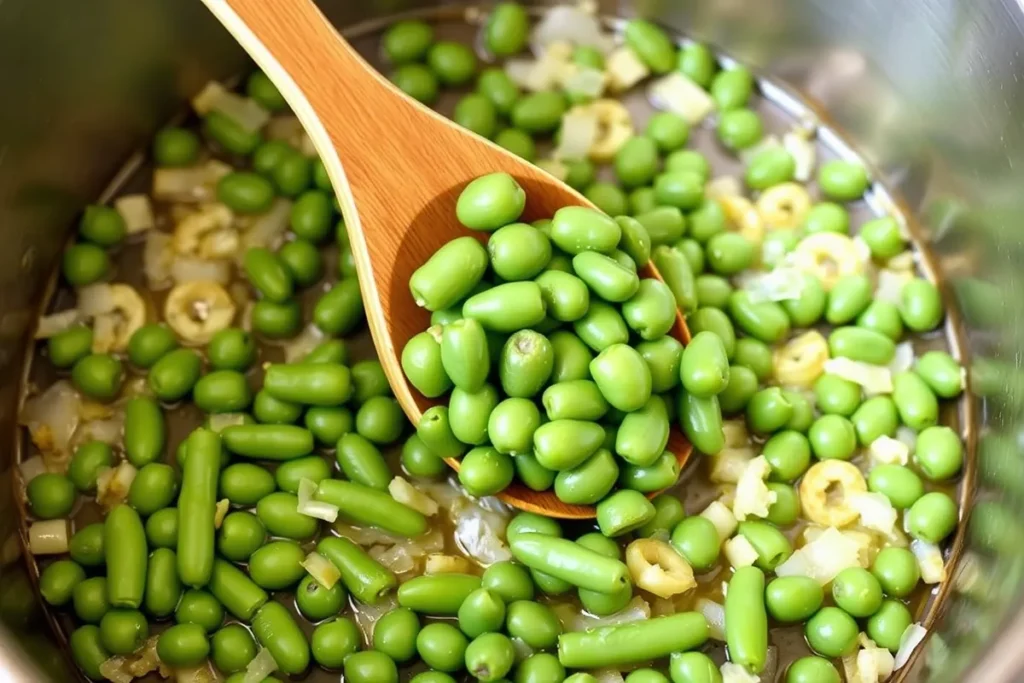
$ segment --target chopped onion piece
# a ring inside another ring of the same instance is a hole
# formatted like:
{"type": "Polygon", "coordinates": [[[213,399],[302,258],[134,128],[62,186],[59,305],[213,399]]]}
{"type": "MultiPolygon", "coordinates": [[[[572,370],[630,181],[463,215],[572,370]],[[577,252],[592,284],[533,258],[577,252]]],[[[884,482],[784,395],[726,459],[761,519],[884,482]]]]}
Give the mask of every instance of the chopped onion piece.
{"type": "Polygon", "coordinates": [[[298,147],[301,141],[301,137],[304,133],[304,129],[301,123],[295,115],[289,114],[285,114],[272,117],[267,124],[263,134],[267,140],[277,140],[286,141],[294,147],[298,147]]]}
{"type": "Polygon", "coordinates": [[[594,47],[606,55],[614,49],[614,37],[605,32],[598,18],[580,7],[569,5],[557,5],[548,10],[532,31],[530,43],[535,54],[542,54],[550,44],[564,41],[572,45],[594,47]]]}
{"type": "Polygon", "coordinates": [[[450,513],[455,526],[454,538],[459,548],[473,560],[485,567],[498,562],[512,560],[512,555],[503,539],[509,516],[487,510],[466,498],[463,503],[453,507],[450,513]]]}
{"type": "Polygon", "coordinates": [[[170,275],[176,284],[201,281],[212,281],[225,286],[231,279],[231,265],[228,261],[220,260],[206,260],[184,256],[173,257],[170,267],[170,275]]]}
{"type": "Polygon", "coordinates": [[[511,640],[515,655],[515,661],[518,663],[526,659],[535,654],[535,650],[527,643],[522,639],[518,637],[513,637],[511,640]]]}
{"type": "Polygon", "coordinates": [[[793,131],[785,134],[782,139],[782,145],[790,154],[795,162],[794,179],[805,184],[812,177],[816,160],[816,151],[814,142],[801,132],[793,131]]]}
{"type": "Polygon", "coordinates": [[[143,267],[149,286],[155,289],[162,289],[171,285],[171,268],[174,258],[171,235],[154,230],[147,233],[143,254],[143,267]]]}
{"type": "Polygon", "coordinates": [[[417,558],[406,544],[400,543],[390,547],[378,546],[373,547],[369,552],[370,556],[396,574],[402,574],[415,570],[415,562],[417,558]]]}
{"type": "Polygon", "coordinates": [[[898,272],[885,268],[878,270],[875,294],[875,299],[881,301],[887,302],[897,306],[901,304],[901,295],[904,285],[913,278],[912,273],[904,272],[898,272]]]}
{"type": "Polygon", "coordinates": [[[368,547],[380,544],[387,545],[391,545],[403,541],[402,537],[392,535],[382,530],[372,527],[355,527],[343,522],[337,522],[334,526],[335,531],[341,536],[348,539],[361,546],[368,547]]]}
{"type": "Polygon", "coordinates": [[[725,610],[724,605],[704,598],[700,598],[695,605],[695,609],[705,617],[709,628],[709,637],[718,641],[725,641],[725,610]]]}
{"type": "MultiPolygon", "coordinates": [[[[608,55],[605,66],[608,80],[608,88],[616,92],[624,92],[641,82],[650,75],[650,70],[629,47],[620,46],[608,55]]],[[[653,96],[653,86],[647,92],[653,96]]]]}
{"type": "Polygon", "coordinates": [[[771,466],[763,455],[755,458],[748,463],[737,483],[736,497],[733,507],[733,514],[737,520],[744,521],[749,515],[762,518],[767,517],[770,506],[776,502],[777,494],[768,488],[765,481],[771,472],[771,466]]]}
{"type": "Polygon", "coordinates": [[[289,227],[291,208],[291,202],[282,198],[278,198],[267,212],[258,216],[242,237],[242,251],[254,247],[260,247],[275,248],[279,246],[282,239],[289,227]]]}
{"type": "Polygon", "coordinates": [[[574,161],[586,159],[590,149],[598,137],[600,125],[596,113],[586,108],[577,107],[566,113],[562,120],[561,135],[558,145],[553,153],[554,159],[574,161]]]}
{"type": "Polygon", "coordinates": [[[288,341],[284,347],[285,361],[287,363],[295,362],[304,358],[324,340],[325,336],[323,333],[314,323],[309,323],[298,336],[288,341]]]}
{"type": "Polygon", "coordinates": [[[225,517],[228,513],[230,508],[230,502],[226,497],[217,502],[215,506],[215,510],[214,523],[215,529],[219,529],[221,526],[225,517]]]}
{"type": "Polygon", "coordinates": [[[82,316],[81,312],[77,309],[73,308],[41,317],[38,322],[34,337],[36,339],[46,339],[66,330],[78,323],[82,316]]]}
{"type": "Polygon", "coordinates": [[[769,135],[764,137],[755,144],[743,150],[739,153],[739,157],[744,164],[749,164],[751,160],[758,156],[762,152],[774,149],[783,149],[782,141],[774,135],[769,135]]]}
{"type": "Polygon", "coordinates": [[[889,464],[906,465],[909,459],[910,450],[907,444],[898,439],[883,435],[874,440],[869,446],[869,452],[872,462],[879,464],[889,464]]]}
{"type": "Polygon", "coordinates": [[[435,553],[427,556],[425,563],[424,574],[431,574],[456,573],[472,573],[473,569],[473,564],[464,557],[455,555],[448,555],[440,553],[435,553]]]}
{"type": "Polygon", "coordinates": [[[888,366],[889,370],[894,374],[906,371],[913,367],[915,359],[913,345],[909,342],[903,342],[895,346],[895,353],[893,359],[888,366]]]}
{"type": "Polygon", "coordinates": [[[42,393],[26,400],[19,416],[20,423],[28,428],[33,442],[45,454],[50,453],[65,454],[73,434],[79,423],[80,395],[67,380],[60,380],[49,387],[42,393]]]}
{"type": "Polygon", "coordinates": [[[731,566],[737,569],[754,565],[758,559],[758,554],[756,550],[745,537],[740,534],[724,542],[724,553],[731,566]]]}
{"type": "Polygon", "coordinates": [[[805,277],[801,271],[791,268],[777,268],[767,273],[756,277],[750,280],[745,287],[750,296],[751,303],[775,302],[800,299],[803,293],[805,285],[805,277]]]}
{"type": "Polygon", "coordinates": [[[793,553],[790,558],[776,568],[776,575],[781,576],[803,575],[813,578],[823,585],[829,583],[845,568],[860,566],[860,549],[857,543],[834,528],[829,526],[815,538],[793,553]]]}
{"type": "Polygon", "coordinates": [[[901,424],[896,431],[896,439],[905,444],[908,450],[912,452],[916,450],[917,436],[917,432],[911,428],[901,424]]]}
{"type": "Polygon", "coordinates": [[[126,459],[113,468],[102,468],[97,478],[97,502],[109,509],[124,501],[138,470],[126,459]]]}
{"type": "Polygon", "coordinates": [[[45,461],[41,456],[37,455],[22,461],[18,466],[22,482],[26,485],[39,475],[47,472],[45,461]]]}
{"type": "Polygon", "coordinates": [[[567,93],[575,96],[595,99],[599,98],[604,94],[606,83],[606,77],[603,71],[589,67],[583,67],[572,65],[576,68],[568,69],[563,73],[562,86],[567,93]]]}
{"type": "Polygon", "coordinates": [[[728,484],[736,484],[749,464],[755,457],[755,450],[750,447],[741,447],[739,448],[725,448],[719,454],[711,456],[712,464],[710,479],[713,483],[728,484]]]}
{"type": "Polygon", "coordinates": [[[92,318],[115,311],[117,307],[114,288],[110,284],[98,283],[79,288],[76,293],[79,310],[83,318],[92,318]]]}
{"type": "Polygon", "coordinates": [[[226,427],[244,425],[247,414],[241,413],[219,413],[210,416],[208,422],[209,429],[217,434],[226,427]]]}
{"type": "Polygon", "coordinates": [[[114,683],[130,683],[136,677],[126,670],[129,662],[128,658],[123,656],[112,656],[100,664],[99,670],[101,674],[105,679],[114,683]]]}
{"type": "Polygon", "coordinates": [[[554,75],[539,69],[539,60],[531,59],[508,59],[504,66],[504,70],[513,83],[523,89],[531,91],[539,91],[552,88],[554,81],[554,75]]]}
{"type": "Polygon", "coordinates": [[[267,648],[261,647],[256,656],[249,663],[246,667],[243,679],[243,683],[262,683],[272,673],[278,669],[278,665],[270,651],[267,648]]]}
{"type": "Polygon", "coordinates": [[[117,446],[121,444],[123,434],[124,414],[120,412],[105,420],[93,420],[80,425],[71,442],[77,445],[91,440],[100,441],[107,444],[117,446]]]}
{"type": "Polygon", "coordinates": [[[846,495],[846,502],[859,513],[861,524],[865,527],[887,536],[892,534],[896,524],[898,513],[886,496],[880,493],[860,492],[846,495]]]}
{"type": "Polygon", "coordinates": [[[270,113],[253,100],[228,90],[218,83],[210,82],[204,88],[192,101],[194,110],[201,116],[205,116],[212,111],[216,111],[230,118],[242,128],[250,133],[258,131],[270,121],[270,113]]]}
{"type": "Polygon", "coordinates": [[[216,198],[216,185],[222,177],[234,169],[218,160],[212,160],[201,165],[182,168],[159,168],[154,171],[151,191],[154,198],[158,200],[190,204],[211,201],[216,198]]]}
{"type": "Polygon", "coordinates": [[[128,234],[134,234],[152,229],[155,225],[155,220],[149,195],[141,194],[122,196],[114,201],[114,207],[121,215],[125,222],[126,229],[128,234]]]}
{"type": "Polygon", "coordinates": [[[749,446],[751,442],[750,436],[744,419],[732,419],[730,420],[724,420],[722,424],[722,429],[726,448],[735,448],[749,446]]]}
{"type": "Polygon", "coordinates": [[[682,117],[691,125],[697,125],[711,113],[715,110],[715,102],[705,90],[680,72],[674,72],[655,81],[648,87],[647,94],[653,106],[659,109],[672,112],[682,117]]]}
{"type": "Polygon", "coordinates": [[[364,643],[368,646],[372,646],[372,636],[375,623],[383,616],[398,607],[395,593],[393,592],[379,599],[375,606],[356,601],[352,601],[354,619],[362,632],[364,643]]]}
{"type": "Polygon", "coordinates": [[[923,582],[927,584],[935,584],[940,583],[946,579],[946,570],[940,548],[936,545],[916,539],[910,543],[910,549],[917,560],[923,582]]]}
{"type": "Polygon", "coordinates": [[[717,177],[709,181],[705,186],[705,197],[715,199],[723,197],[734,197],[743,195],[743,188],[741,183],[737,176],[727,175],[717,177]]]}
{"type": "Polygon", "coordinates": [[[301,564],[314,579],[320,585],[329,590],[336,584],[341,577],[340,572],[335,565],[322,555],[315,551],[309,553],[301,564]]]}
{"type": "Polygon", "coordinates": [[[759,676],[752,674],[743,666],[737,663],[727,662],[721,665],[722,683],[758,683],[762,680],[759,676]]]}
{"type": "Polygon", "coordinates": [[[828,359],[824,365],[824,373],[833,374],[862,386],[869,395],[891,394],[893,390],[891,371],[886,367],[862,362],[843,357],[828,359]]]}
{"type": "Polygon", "coordinates": [[[707,508],[699,514],[706,518],[714,524],[719,535],[720,542],[730,538],[735,532],[738,526],[738,522],[733,513],[728,507],[721,502],[716,500],[709,504],[707,508]]]}
{"type": "Polygon", "coordinates": [[[569,168],[563,163],[555,159],[538,160],[535,165],[542,170],[548,173],[561,182],[563,182],[568,178],[569,168]]]}
{"type": "Polygon", "coordinates": [[[901,637],[899,650],[896,654],[894,662],[894,670],[898,670],[906,664],[917,647],[924,639],[928,632],[921,624],[915,623],[907,627],[901,637]]]}
{"type": "Polygon", "coordinates": [[[314,500],[314,496],[318,487],[316,483],[303,477],[299,483],[297,494],[297,513],[332,523],[336,521],[339,513],[339,508],[331,504],[314,500]]]}
{"type": "Polygon", "coordinates": [[[597,683],[624,683],[624,679],[619,671],[612,669],[602,669],[598,670],[592,670],[590,673],[597,683]]]}
{"type": "Polygon", "coordinates": [[[596,617],[582,613],[575,613],[571,619],[562,625],[569,631],[583,631],[596,628],[647,620],[651,614],[649,604],[640,596],[636,594],[622,610],[606,617],[596,617]]]}
{"type": "Polygon", "coordinates": [[[402,477],[395,477],[389,484],[388,491],[395,500],[429,517],[435,515],[439,509],[437,503],[427,495],[419,490],[402,477]]]}
{"type": "Polygon", "coordinates": [[[175,683],[217,683],[221,680],[219,676],[213,669],[208,660],[198,666],[174,670],[175,683]]]}
{"type": "Polygon", "coordinates": [[[28,529],[29,543],[29,550],[34,555],[43,555],[62,554],[68,552],[68,523],[66,519],[49,520],[33,522],[28,529]]]}

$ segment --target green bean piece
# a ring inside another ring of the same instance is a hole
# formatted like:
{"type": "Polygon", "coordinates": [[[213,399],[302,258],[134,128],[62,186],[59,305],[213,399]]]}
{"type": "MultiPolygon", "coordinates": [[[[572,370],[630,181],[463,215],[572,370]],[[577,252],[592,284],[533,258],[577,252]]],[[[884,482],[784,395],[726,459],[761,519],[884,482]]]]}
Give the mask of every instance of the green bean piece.
{"type": "Polygon", "coordinates": [[[755,567],[745,567],[736,570],[729,582],[729,589],[726,595],[725,607],[726,613],[726,640],[731,660],[744,666],[750,671],[758,675],[763,670],[766,662],[768,645],[768,632],[767,615],[764,602],[765,579],[763,571],[755,567]]]}
{"type": "Polygon", "coordinates": [[[337,537],[328,537],[320,540],[317,546],[317,551],[331,561],[341,574],[341,579],[348,591],[359,600],[368,604],[375,604],[385,595],[394,589],[398,582],[394,574],[371,557],[357,545],[345,538],[337,537]]]}
{"type": "Polygon", "coordinates": [[[634,663],[643,662],[700,647],[708,639],[708,625],[703,615],[695,612],[682,612],[667,616],[657,617],[642,621],[561,634],[558,641],[558,658],[562,665],[568,668],[586,668],[617,667],[634,663]]]}
{"type": "Polygon", "coordinates": [[[215,546],[215,528],[214,524],[218,478],[220,473],[221,443],[220,438],[208,430],[199,427],[188,439],[187,446],[189,456],[183,468],[181,491],[178,499],[179,517],[178,542],[177,547],[178,573],[183,583],[196,588],[204,586],[209,582],[213,570],[215,546]]]}
{"type": "Polygon", "coordinates": [[[252,630],[258,641],[269,650],[281,671],[287,674],[298,674],[304,672],[309,665],[310,653],[309,645],[303,633],[289,611],[279,603],[271,601],[263,605],[256,613],[252,623],[252,630]]]}
{"type": "Polygon", "coordinates": [[[107,580],[108,600],[113,607],[136,609],[142,604],[143,594],[146,583],[147,545],[144,528],[138,514],[130,506],[121,504],[109,512],[104,524],[104,543],[106,563],[108,571],[107,580]]]}

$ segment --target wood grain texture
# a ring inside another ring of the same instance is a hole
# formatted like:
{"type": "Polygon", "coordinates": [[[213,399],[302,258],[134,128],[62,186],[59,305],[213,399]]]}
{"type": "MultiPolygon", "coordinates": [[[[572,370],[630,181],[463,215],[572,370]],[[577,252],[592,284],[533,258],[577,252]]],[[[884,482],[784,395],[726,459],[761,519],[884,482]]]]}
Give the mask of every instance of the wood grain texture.
{"type": "MultiPolygon", "coordinates": [[[[551,217],[561,206],[592,206],[584,197],[546,173],[488,141],[470,133],[400,92],[361,58],[309,0],[203,0],[278,87],[314,142],[340,200],[364,299],[367,319],[381,362],[396,397],[412,423],[417,424],[424,410],[437,402],[422,396],[407,383],[400,365],[401,350],[411,337],[429,326],[429,312],[416,306],[408,288],[410,274],[448,240],[469,233],[484,243],[486,235],[465,230],[455,219],[457,195],[473,178],[500,170],[512,175],[527,192],[525,220],[551,217]]],[[[581,519],[594,517],[594,507],[563,504],[552,492],[536,493],[517,483],[499,497],[519,509],[561,518],[581,519]]],[[[675,427],[668,446],[683,466],[693,448],[675,427]]],[[[690,336],[679,313],[672,334],[686,344],[690,336]]],[[[641,275],[661,278],[652,264],[641,275]]],[[[457,471],[459,462],[447,461],[457,471]]]]}

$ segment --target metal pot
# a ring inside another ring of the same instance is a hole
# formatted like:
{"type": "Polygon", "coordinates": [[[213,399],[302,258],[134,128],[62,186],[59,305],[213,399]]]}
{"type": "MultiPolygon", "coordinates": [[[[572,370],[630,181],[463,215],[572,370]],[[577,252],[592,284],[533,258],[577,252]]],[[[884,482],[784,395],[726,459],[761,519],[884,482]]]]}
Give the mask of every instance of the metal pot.
{"type": "MultiPolygon", "coordinates": [[[[1019,235],[1024,199],[1024,89],[1017,76],[1024,71],[1024,8],[1016,0],[863,0],[848,4],[833,0],[716,0],[611,2],[599,2],[606,14],[639,13],[708,42],[789,85],[809,99],[882,174],[884,180],[918,217],[945,276],[947,294],[964,315],[981,427],[970,441],[977,454],[976,498],[961,548],[962,556],[924,655],[913,662],[907,680],[1009,682],[1024,674],[1024,612],[1020,610],[1024,580],[1024,478],[1021,451],[1024,419],[1024,371],[1020,370],[1024,330],[1024,297],[1020,297],[1024,244],[1019,235]]],[[[226,77],[243,69],[246,57],[197,0],[6,0],[0,8],[0,235],[0,431],[7,447],[0,448],[0,538],[11,538],[17,525],[11,480],[16,403],[34,312],[73,220],[83,205],[96,197],[129,156],[208,79],[226,77]]],[[[20,563],[7,561],[0,571],[0,672],[6,681],[73,680],[46,627],[20,563]]],[[[440,2],[321,0],[322,7],[340,27],[440,2]]],[[[1,555],[10,559],[13,544],[7,542],[1,555]]]]}

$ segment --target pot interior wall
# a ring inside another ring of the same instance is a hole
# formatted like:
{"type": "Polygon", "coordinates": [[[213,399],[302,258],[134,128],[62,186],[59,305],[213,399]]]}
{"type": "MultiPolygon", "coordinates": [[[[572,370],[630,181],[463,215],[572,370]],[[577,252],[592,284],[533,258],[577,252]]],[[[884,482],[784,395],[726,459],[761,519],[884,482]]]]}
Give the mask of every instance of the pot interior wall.
{"type": "MultiPolygon", "coordinates": [[[[874,166],[920,221],[946,275],[947,296],[959,307],[968,326],[972,388],[980,397],[983,426],[978,443],[978,501],[970,515],[966,559],[938,630],[911,678],[933,681],[975,680],[1014,681],[1024,656],[1015,634],[1024,633],[1024,617],[1017,617],[1024,566],[1024,478],[1018,434],[1024,406],[1024,373],[1020,370],[1024,312],[1021,233],[1024,144],[1024,92],[1017,75],[1024,72],[1024,12],[1015,0],[862,0],[854,4],[826,0],[643,0],[633,3],[600,1],[604,13],[640,13],[711,44],[793,87],[820,110],[874,166]]],[[[206,81],[239,72],[247,60],[197,0],[49,0],[8,0],[0,5],[0,233],[0,429],[7,446],[0,451],[0,538],[10,539],[16,528],[10,463],[21,365],[37,303],[78,211],[99,195],[125,161],[206,81]]],[[[12,559],[16,541],[3,545],[5,566],[0,571],[0,616],[8,631],[0,645],[0,666],[14,672],[32,660],[58,680],[71,680],[41,621],[20,562],[12,559]]],[[[340,27],[438,2],[321,0],[325,12],[340,27]]],[[[40,680],[41,676],[25,672],[12,680],[40,680]]]]}

